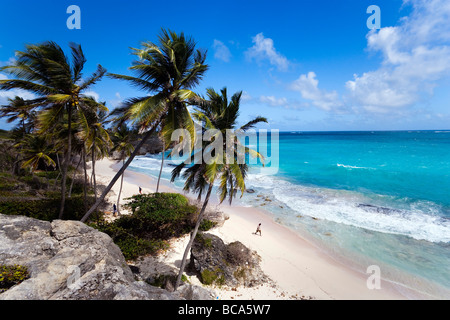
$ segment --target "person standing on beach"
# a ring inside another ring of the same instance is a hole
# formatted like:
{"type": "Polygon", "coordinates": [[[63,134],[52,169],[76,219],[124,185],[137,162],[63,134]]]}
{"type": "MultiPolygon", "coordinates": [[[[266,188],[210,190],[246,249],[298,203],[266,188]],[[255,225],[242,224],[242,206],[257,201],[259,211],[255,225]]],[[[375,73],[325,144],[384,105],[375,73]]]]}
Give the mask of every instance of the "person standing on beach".
{"type": "Polygon", "coordinates": [[[255,236],[258,232],[260,235],[261,236],[262,236],[261,231],[261,224],[260,222],[255,233],[255,236]]]}
{"type": "Polygon", "coordinates": [[[115,216],[117,211],[117,209],[116,204],[113,204],[113,216],[115,216]]]}
{"type": "Polygon", "coordinates": [[[142,194],[142,189],[139,185],[139,193],[142,194]]]}

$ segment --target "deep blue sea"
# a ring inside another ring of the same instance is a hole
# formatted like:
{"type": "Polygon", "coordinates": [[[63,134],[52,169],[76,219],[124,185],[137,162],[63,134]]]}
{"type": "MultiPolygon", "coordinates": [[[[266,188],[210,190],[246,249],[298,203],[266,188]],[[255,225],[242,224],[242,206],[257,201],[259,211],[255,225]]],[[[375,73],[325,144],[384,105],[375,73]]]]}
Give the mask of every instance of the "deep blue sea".
{"type": "MultiPolygon", "coordinates": [[[[273,175],[261,173],[259,164],[252,167],[246,182],[246,188],[255,190],[237,201],[240,205],[260,207],[272,215],[275,220],[298,232],[335,258],[346,262],[363,273],[369,265],[378,265],[384,278],[404,288],[411,288],[431,297],[450,298],[450,130],[437,131],[351,132],[280,132],[279,137],[279,170],[273,175]]],[[[154,176],[158,176],[160,165],[160,156],[138,156],[131,164],[130,169],[154,176]]],[[[169,179],[172,168],[167,160],[162,178],[169,179]]],[[[174,185],[181,187],[184,181],[177,181],[174,185]]],[[[266,147],[258,142],[258,147],[266,147]]]]}

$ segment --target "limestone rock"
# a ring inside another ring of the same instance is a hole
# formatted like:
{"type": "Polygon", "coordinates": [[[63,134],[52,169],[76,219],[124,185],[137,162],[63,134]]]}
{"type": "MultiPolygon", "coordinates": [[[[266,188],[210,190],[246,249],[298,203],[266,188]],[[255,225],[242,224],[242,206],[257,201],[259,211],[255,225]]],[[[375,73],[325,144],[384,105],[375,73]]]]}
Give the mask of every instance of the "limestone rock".
{"type": "Polygon", "coordinates": [[[68,221],[56,220],[51,223],[22,216],[0,215],[0,264],[10,265],[17,264],[26,266],[30,273],[30,278],[0,294],[0,299],[106,299],[181,299],[181,295],[174,295],[165,290],[151,286],[143,281],[136,281],[121,252],[109,236],[78,221],[68,221]]]}
{"type": "Polygon", "coordinates": [[[133,262],[136,265],[130,266],[136,278],[143,280],[151,285],[160,287],[169,291],[174,295],[175,295],[182,299],[189,300],[210,300],[215,299],[216,295],[214,291],[209,289],[187,283],[181,285],[176,292],[173,292],[175,283],[178,275],[179,270],[173,267],[168,265],[156,257],[151,256],[147,256],[133,262]]]}
{"type": "Polygon", "coordinates": [[[152,154],[157,154],[161,152],[163,148],[163,144],[161,140],[158,136],[153,136],[148,139],[140,149],[138,153],[138,155],[146,155],[147,153],[152,154]]]}
{"type": "Polygon", "coordinates": [[[226,245],[220,238],[214,235],[205,233],[199,233],[194,242],[191,251],[190,268],[198,273],[202,282],[208,284],[215,284],[233,286],[241,286],[252,287],[258,285],[264,282],[268,279],[261,269],[259,265],[261,258],[256,252],[249,249],[239,242],[234,242],[226,245]]]}

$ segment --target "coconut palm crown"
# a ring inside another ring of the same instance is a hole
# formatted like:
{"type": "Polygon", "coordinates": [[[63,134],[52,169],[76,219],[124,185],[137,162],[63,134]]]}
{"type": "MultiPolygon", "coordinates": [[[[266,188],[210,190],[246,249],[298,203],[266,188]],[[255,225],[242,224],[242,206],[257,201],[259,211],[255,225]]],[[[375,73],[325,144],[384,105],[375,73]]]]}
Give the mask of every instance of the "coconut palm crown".
{"type": "Polygon", "coordinates": [[[26,45],[26,51],[16,51],[16,60],[10,65],[0,68],[0,71],[14,77],[12,79],[0,80],[0,90],[22,89],[32,93],[38,97],[31,102],[36,108],[40,108],[39,117],[39,124],[41,132],[47,131],[57,124],[64,120],[64,115],[67,115],[68,131],[68,137],[66,146],[61,185],[61,204],[59,218],[63,216],[65,199],[67,170],[71,157],[72,119],[73,111],[78,110],[87,97],[84,92],[101,79],[107,71],[100,64],[93,74],[84,79],[82,71],[87,60],[80,45],[70,42],[71,55],[72,59],[66,56],[61,47],[54,42],[50,41],[36,45],[26,45]]]}

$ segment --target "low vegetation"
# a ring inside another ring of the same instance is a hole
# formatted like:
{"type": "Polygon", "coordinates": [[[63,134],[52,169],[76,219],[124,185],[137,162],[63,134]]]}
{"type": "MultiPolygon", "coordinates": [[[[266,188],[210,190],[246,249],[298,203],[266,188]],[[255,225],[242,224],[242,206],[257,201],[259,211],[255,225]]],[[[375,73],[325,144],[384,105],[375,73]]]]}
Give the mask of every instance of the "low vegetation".
{"type": "MultiPolygon", "coordinates": [[[[197,206],[190,204],[187,198],[181,194],[173,193],[156,193],[150,194],[136,195],[126,200],[130,200],[125,206],[131,209],[132,213],[129,215],[125,215],[110,223],[103,221],[92,225],[111,236],[114,241],[121,249],[124,255],[127,260],[132,260],[147,254],[155,254],[162,250],[169,249],[169,239],[189,233],[192,229],[199,211],[197,206]]],[[[204,224],[204,228],[212,227],[215,224],[207,220],[204,224]]]]}
{"type": "MultiPolygon", "coordinates": [[[[54,187],[56,181],[57,173],[53,171],[47,172],[38,172],[32,175],[26,172],[16,175],[6,172],[0,172],[0,213],[7,215],[22,215],[46,221],[51,221],[58,218],[59,214],[59,205],[61,201],[60,193],[54,187]]],[[[72,220],[79,220],[85,212],[86,208],[94,203],[94,197],[91,191],[84,198],[82,182],[74,181],[72,188],[72,193],[71,197],[66,199],[65,219],[72,220]]],[[[98,212],[90,218],[95,221],[101,217],[102,213],[98,212]]],[[[72,183],[72,179],[70,177],[66,182],[69,187],[72,183]]]]}
{"type": "Polygon", "coordinates": [[[19,265],[14,265],[10,266],[4,265],[0,265],[0,293],[4,292],[13,286],[18,284],[25,280],[29,277],[29,273],[27,267],[19,265]]]}

